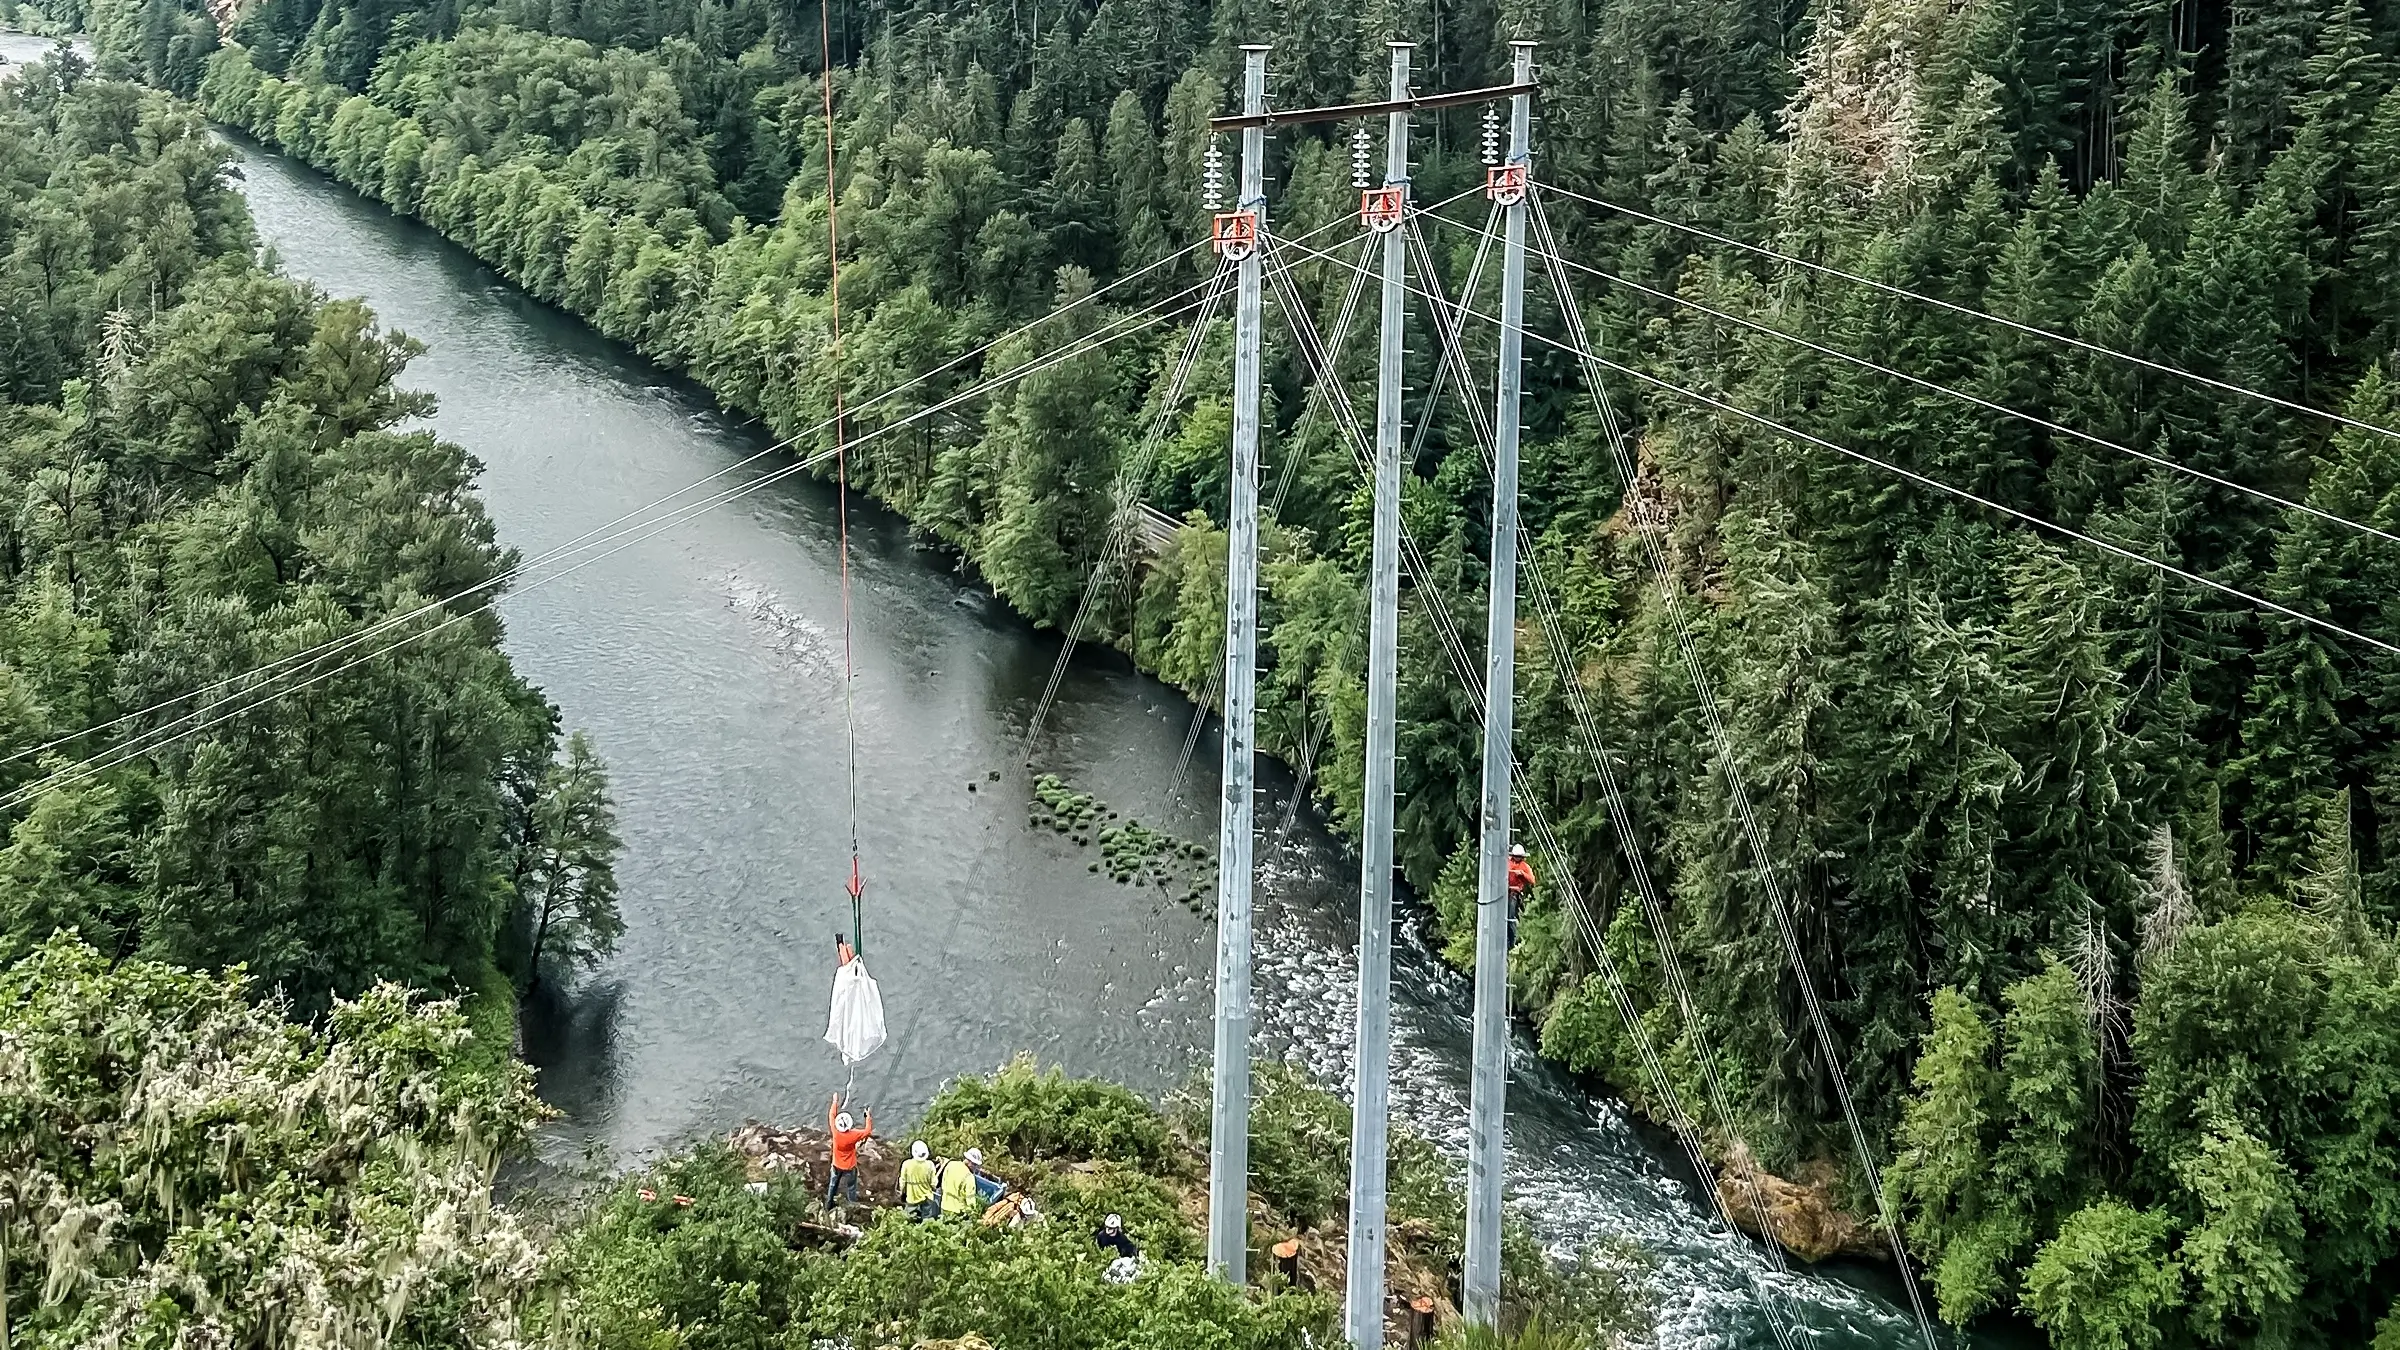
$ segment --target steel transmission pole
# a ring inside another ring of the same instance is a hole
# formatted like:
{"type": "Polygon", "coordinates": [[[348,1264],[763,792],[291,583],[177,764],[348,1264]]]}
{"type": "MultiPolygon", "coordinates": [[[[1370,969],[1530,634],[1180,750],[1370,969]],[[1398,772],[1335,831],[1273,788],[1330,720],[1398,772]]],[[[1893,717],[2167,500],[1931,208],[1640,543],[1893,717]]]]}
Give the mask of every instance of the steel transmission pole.
{"type": "MultiPolygon", "coordinates": [[[[1239,258],[1226,606],[1223,753],[1208,1254],[1211,1273],[1238,1285],[1246,1280],[1249,1071],[1252,937],[1254,722],[1263,255],[1265,131],[1262,125],[1243,128],[1238,212],[1253,213],[1254,234],[1247,251],[1239,258]]],[[[1265,112],[1266,46],[1245,45],[1244,113],[1253,116],[1265,112]]]]}
{"type": "MultiPolygon", "coordinates": [[[[1508,1019],[1509,899],[1506,882],[1511,826],[1514,644],[1516,617],[1518,451],[1531,96],[1520,92],[1511,99],[1509,158],[1493,177],[1494,198],[1507,204],[1494,460],[1485,722],[1482,768],[1482,825],[1478,887],[1467,1222],[1463,1277],[1463,1312],[1469,1324],[1495,1326],[1499,1301],[1508,1019]]],[[[1511,42],[1514,84],[1530,82],[1533,43],[1511,42]]]]}
{"type": "MultiPolygon", "coordinates": [[[[1396,110],[1388,115],[1385,199],[1367,217],[1383,234],[1381,325],[1370,588],[1369,660],[1361,862],[1358,1011],[1354,1077],[1351,1191],[1345,1309],[1346,1334],[1355,1350],[1381,1350],[1384,1330],[1386,1174],[1389,1095],[1391,930],[1396,716],[1398,545],[1401,485],[1402,365],[1406,291],[1404,226],[1408,189],[1408,113],[1396,110]]],[[[1394,103],[1408,99],[1412,43],[1391,43],[1390,98],[1394,103]]]]}

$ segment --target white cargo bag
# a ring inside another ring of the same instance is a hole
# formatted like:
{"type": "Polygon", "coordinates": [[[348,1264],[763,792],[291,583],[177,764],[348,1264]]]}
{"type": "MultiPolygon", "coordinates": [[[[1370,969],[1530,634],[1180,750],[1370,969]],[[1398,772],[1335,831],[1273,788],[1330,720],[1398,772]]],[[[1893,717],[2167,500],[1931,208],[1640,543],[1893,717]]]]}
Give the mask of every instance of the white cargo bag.
{"type": "Polygon", "coordinates": [[[886,1040],[886,1028],[878,986],[865,970],[863,960],[855,959],[837,969],[833,985],[826,1041],[838,1050],[847,1066],[871,1056],[886,1040]]]}

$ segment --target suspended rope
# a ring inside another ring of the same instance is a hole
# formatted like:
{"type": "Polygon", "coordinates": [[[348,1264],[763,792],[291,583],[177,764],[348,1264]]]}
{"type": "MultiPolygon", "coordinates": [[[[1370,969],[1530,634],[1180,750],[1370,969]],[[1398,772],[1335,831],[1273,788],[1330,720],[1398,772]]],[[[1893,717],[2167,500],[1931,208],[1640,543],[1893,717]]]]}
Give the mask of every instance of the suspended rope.
{"type": "Polygon", "coordinates": [[[829,342],[826,353],[832,389],[834,452],[837,482],[837,520],[843,652],[843,692],[846,743],[850,866],[847,887],[851,902],[850,942],[854,953],[863,953],[863,882],[858,824],[858,756],[848,522],[847,445],[843,389],[837,170],[837,138],[833,89],[834,81],[829,2],[820,4],[821,95],[824,132],[824,165],[827,207],[829,342]]]}
{"type": "Polygon", "coordinates": [[[842,372],[836,127],[833,92],[834,72],[830,34],[830,0],[819,5],[827,210],[829,342],[825,353],[832,387],[834,452],[837,484],[837,528],[843,659],[843,699],[847,756],[847,801],[850,863],[847,887],[852,912],[848,944],[837,944],[837,963],[825,1039],[841,1053],[846,1073],[844,1099],[855,1089],[855,1065],[878,1050],[887,1038],[880,993],[864,964],[863,882],[858,813],[858,747],[848,513],[847,443],[842,372]]]}

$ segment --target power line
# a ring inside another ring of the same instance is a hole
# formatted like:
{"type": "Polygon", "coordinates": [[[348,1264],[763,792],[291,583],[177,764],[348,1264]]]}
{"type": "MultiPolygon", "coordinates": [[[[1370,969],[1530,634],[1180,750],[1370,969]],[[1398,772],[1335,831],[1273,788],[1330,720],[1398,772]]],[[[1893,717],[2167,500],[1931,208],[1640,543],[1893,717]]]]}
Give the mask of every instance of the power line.
{"type": "Polygon", "coordinates": [[[1034,712],[1029,719],[1019,759],[1030,766],[1033,743],[1063,683],[1075,651],[1098,604],[1104,577],[1129,553],[1143,488],[1166,430],[1178,410],[1184,390],[1231,276],[1221,264],[1212,277],[1214,284],[1202,302],[1131,468],[1121,470],[1112,492],[1109,529],[1083,587],[1081,599],[1034,712]]]}
{"type": "Polygon", "coordinates": [[[1836,278],[2100,356],[2364,432],[2400,439],[2399,431],[2063,333],[1909,289],[1589,195],[1545,181],[1540,188],[1571,199],[1773,260],[1836,278]]]}
{"type": "MultiPolygon", "coordinates": [[[[1883,1186],[1881,1172],[1855,1106],[1851,1087],[1800,943],[1780,880],[1717,702],[1714,686],[1700,654],[1658,536],[1647,528],[1639,498],[1634,499],[1637,528],[1656,575],[1679,649],[1739,818],[1742,833],[1770,903],[1787,964],[1800,991],[1859,1164],[1867,1182],[1926,1350],[1936,1350],[1932,1325],[1901,1230],[1883,1186]]],[[[1564,313],[1574,320],[1571,330],[1587,386],[1602,417],[1603,430],[1629,490],[1637,470],[1588,340],[1588,327],[1563,270],[1554,265],[1547,269],[1564,313]]],[[[1557,253],[1546,215],[1537,205],[1535,220],[1550,253],[1557,253]]]]}
{"type": "MultiPolygon", "coordinates": [[[[1509,754],[1509,777],[1515,794],[1524,798],[1529,824],[1575,902],[1574,911],[1643,1062],[1644,1069],[1697,1173],[1707,1175],[1708,1165],[1693,1123],[1684,1112],[1650,1035],[1580,897],[1570,862],[1516,756],[1509,754]]],[[[1470,701],[1480,708],[1488,695],[1451,612],[1404,521],[1400,527],[1400,543],[1437,637],[1470,701]]],[[[1332,388],[1337,423],[1356,461],[1370,467],[1373,459],[1330,354],[1300,308],[1287,301],[1295,337],[1320,389],[1332,388]]],[[[1778,1344],[1788,1350],[1791,1340],[1782,1315],[1767,1295],[1765,1284],[1752,1272],[1747,1276],[1778,1344]]],[[[1463,402],[1475,416],[1478,437],[1489,438],[1489,428],[1480,421],[1481,409],[1465,384],[1463,351],[1450,369],[1459,382],[1463,402]]],[[[1722,1195],[1711,1188],[1712,1206],[1728,1231],[1739,1233],[1722,1195]]],[[[1454,328],[1443,320],[1439,301],[1435,316],[1446,350],[1458,345],[1454,328]]],[[[1719,1097],[1718,1107],[1727,1136],[1739,1142],[1739,1128],[1719,1097]]],[[[1705,1039],[1686,1001],[1684,1009],[1701,1056],[1706,1059],[1705,1039]]],[[[1764,1207],[1753,1174],[1748,1179],[1755,1209],[1763,1215],[1764,1207]]],[[[1784,1268],[1780,1248],[1770,1245],[1771,1261],[1780,1273],[1784,1268]]],[[[1276,270],[1275,278],[1289,291],[1288,267],[1276,270]]],[[[1656,935],[1663,947],[1670,943],[1663,930],[1656,935]]]]}
{"type": "MultiPolygon", "coordinates": [[[[1626,798],[1601,739],[1596,719],[1572,663],[1561,617],[1528,531],[1520,525],[1530,590],[1555,669],[1580,732],[1580,741],[1600,780],[1604,803],[1658,952],[1664,976],[1688,1032],[1710,1105],[1730,1143],[1747,1153],[1748,1147],[1717,1072],[1714,1054],[1690,991],[1670,923],[1636,835],[1626,798]]],[[[1558,867],[1573,915],[1621,1004],[1631,1007],[1597,928],[1538,797],[1525,785],[1526,811],[1558,867]]],[[[1435,302],[1436,330],[1443,347],[1443,368],[1451,373],[1480,448],[1491,435],[1470,383],[1459,325],[1450,321],[1444,303],[1435,302]]],[[[1766,1205],[1755,1167],[1746,1167],[1740,1175],[1753,1212],[1765,1223],[1766,1205]]],[[[1760,1285],[1756,1292],[1782,1346],[1790,1345],[1779,1314],[1760,1285]]],[[[1418,252],[1422,274],[1432,278],[1431,256],[1420,232],[1412,228],[1408,235],[1418,252]]],[[[1764,1247],[1779,1274],[1787,1269],[1781,1246],[1770,1239],[1764,1247]]],[[[1695,1141],[1689,1143],[1696,1167],[1704,1176],[1708,1170],[1695,1141]]],[[[1733,1220],[1720,1195],[1717,1206],[1730,1227],[1733,1220]]],[[[1681,1102],[1670,1091],[1669,1107],[1681,1113],[1681,1102]]],[[[1653,1056],[1644,1027],[1641,1034],[1644,1053],[1653,1056]]],[[[1460,294],[1471,294],[1476,268],[1460,294]]],[[[1486,243],[1492,235],[1488,228],[1480,233],[1486,243]]]]}
{"type": "MultiPolygon", "coordinates": [[[[719,470],[592,529],[496,575],[400,615],[386,617],[368,627],[110,719],[0,757],[0,767],[41,753],[293,664],[305,665],[347,649],[367,638],[439,608],[506,585],[532,569],[570,553],[595,537],[658,509],[695,490],[833,427],[831,418],[787,436],[719,470]]],[[[1201,246],[1198,240],[1014,329],[892,387],[850,411],[852,415],[889,400],[1142,277],[1173,264],[1201,246]]],[[[1114,326],[1207,288],[1205,280],[1106,325],[1114,326]]]]}
{"type": "MultiPolygon", "coordinates": [[[[1857,355],[1692,298],[1650,286],[1558,254],[1545,252],[1541,256],[1569,269],[1747,329],[2018,421],[2224,488],[2284,509],[2307,515],[2400,545],[2400,535],[2263,489],[2256,488],[2029,412],[1857,355]]],[[[1475,229],[1470,223],[1434,214],[1435,221],[1461,229],[1475,229]]]]}
{"type": "MultiPolygon", "coordinates": [[[[1597,718],[1572,663],[1560,612],[1528,533],[1524,548],[1531,593],[1581,744],[1600,781],[1604,804],[1653,936],[1668,987],[1691,1034],[1706,1094],[1732,1144],[1747,1149],[1724,1088],[1689,988],[1668,916],[1637,837],[1627,800],[1601,736],[1597,718]]],[[[1450,321],[1437,301],[1436,327],[1443,346],[1443,368],[1452,374],[1480,446],[1491,434],[1469,384],[1466,356],[1458,325],[1450,321]]],[[[1741,1173],[1753,1210],[1763,1217],[1767,1208],[1754,1167],[1741,1173]]],[[[1429,278],[1431,257],[1420,232],[1411,229],[1410,237],[1420,253],[1421,268],[1429,278]]],[[[1608,960],[1589,915],[1579,910],[1576,915],[1589,934],[1601,960],[1608,960]]],[[[1784,1269],[1781,1246],[1770,1242],[1767,1249],[1778,1271],[1784,1269]]],[[[1536,204],[1535,225],[1546,233],[1546,224],[1536,204]]],[[[1473,271],[1461,295],[1472,295],[1473,271]]],[[[1480,232],[1488,242],[1490,230],[1480,232]]]]}
{"type": "MultiPolygon", "coordinates": [[[[0,799],[0,811],[11,809],[50,790],[76,785],[112,768],[160,749],[385,655],[472,616],[474,611],[455,612],[432,626],[297,683],[274,688],[297,672],[284,669],[228,697],[227,701],[264,694],[230,713],[208,717],[222,703],[205,706],[17,789],[0,799]]],[[[1099,348],[1183,312],[1164,309],[1165,302],[1135,315],[1149,314],[1141,324],[1112,333],[1106,328],[1037,359],[985,380],[946,399],[854,438],[850,444],[863,444],[1099,348]]],[[[687,522],[720,506],[823,463],[836,453],[828,448],[695,503],[688,503],[664,519],[638,524],[608,536],[600,542],[624,541],[558,572],[538,578],[523,589],[531,591],[687,522]]],[[[360,633],[317,659],[325,659],[392,625],[388,622],[360,633]]],[[[406,619],[440,607],[438,602],[410,612],[406,619]]]]}
{"type": "MultiPolygon", "coordinates": [[[[2137,552],[2111,542],[1839,444],[1592,353],[1588,358],[1601,366],[1673,394],[1702,403],[1790,438],[1823,448],[2065,537],[2278,614],[2398,656],[2399,646],[2137,552]]],[[[1526,338],[1581,358],[1585,356],[1570,345],[1528,330],[1526,338]]],[[[1459,304],[1456,308],[1470,317],[1496,323],[1494,317],[1459,304]]],[[[1314,258],[1349,265],[1334,255],[1302,248],[1314,258]]]]}
{"type": "Polygon", "coordinates": [[[2399,646],[2135,551],[2083,531],[2057,523],[1974,492],[1787,425],[1766,416],[1596,355],[1590,358],[1606,368],[1678,396],[1753,423],[1779,435],[1837,453],[1914,482],[2131,561],[2141,563],[2173,576],[2395,655],[2400,655],[2399,646]]]}

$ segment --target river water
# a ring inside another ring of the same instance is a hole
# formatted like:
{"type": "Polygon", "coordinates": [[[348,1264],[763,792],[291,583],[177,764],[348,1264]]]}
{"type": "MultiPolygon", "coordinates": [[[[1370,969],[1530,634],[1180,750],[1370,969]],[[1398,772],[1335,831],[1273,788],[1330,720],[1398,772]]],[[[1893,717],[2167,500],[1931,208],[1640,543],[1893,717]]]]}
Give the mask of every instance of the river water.
{"type": "MultiPolygon", "coordinates": [[[[621,814],[623,949],[570,1000],[528,1019],[527,1051],[564,1118],[548,1141],[555,1153],[624,1161],[757,1119],[819,1119],[845,1074],[822,1040],[833,930],[846,922],[850,823],[835,495],[826,484],[794,481],[771,486],[562,575],[544,568],[502,602],[510,656],[607,758],[621,814]]],[[[1018,1051],[1158,1094],[1184,1078],[1209,1042],[1213,925],[1160,892],[1115,884],[1088,869],[1096,853],[1030,821],[1019,744],[1058,650],[888,514],[852,503],[857,832],[867,888],[868,959],[883,989],[894,1040],[856,1075],[857,1098],[897,1125],[954,1074],[986,1071],[1018,1051]]],[[[429,344],[407,378],[440,398],[434,425],[483,461],[482,494],[505,542],[532,557],[738,462],[767,443],[692,390],[513,288],[459,249],[287,159],[244,145],[245,188],[262,234],[291,275],[369,302],[385,322],[429,344]]],[[[1522,1036],[1512,1054],[1508,1172],[1513,1201],[1556,1248],[1621,1236],[1654,1255],[1665,1346],[1752,1347],[1774,1344],[1753,1288],[1763,1283],[1809,1347],[1917,1345],[1887,1273],[1865,1268],[1776,1272],[1756,1244],[1717,1231],[1701,1192],[1649,1131],[1537,1059],[1522,1036]]],[[[1262,840],[1256,981],[1260,1047],[1345,1084],[1353,1013],[1356,868],[1305,819],[1279,843],[1262,840]]],[[[1213,841],[1217,745],[1204,735],[1179,793],[1172,782],[1192,710],[1182,696],[1105,655],[1076,662],[1034,747],[1033,762],[1131,815],[1194,840],[1213,841]]],[[[1395,1112],[1462,1158],[1469,1027],[1466,982],[1433,958],[1412,916],[1395,953],[1395,1112]]],[[[1270,774],[1259,817],[1279,821],[1290,782],[1270,774]]],[[[0,36],[0,54],[21,61],[39,46],[0,36]]]]}

